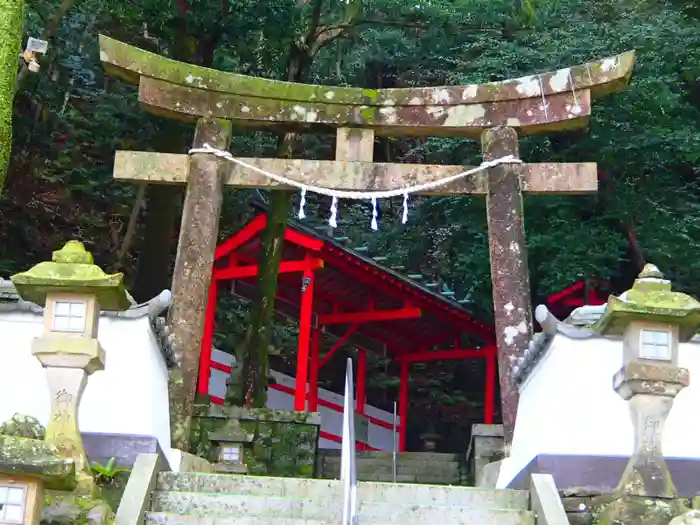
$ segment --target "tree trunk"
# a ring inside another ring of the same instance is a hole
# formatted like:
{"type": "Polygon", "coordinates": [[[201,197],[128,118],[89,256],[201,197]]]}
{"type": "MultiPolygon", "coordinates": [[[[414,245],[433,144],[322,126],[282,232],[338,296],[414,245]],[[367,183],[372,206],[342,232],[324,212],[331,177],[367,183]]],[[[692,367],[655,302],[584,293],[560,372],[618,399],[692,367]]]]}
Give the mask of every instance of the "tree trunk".
{"type": "Polygon", "coordinates": [[[12,147],[12,125],[13,105],[19,56],[23,30],[24,10],[24,0],[0,0],[0,58],[0,192],[3,187],[10,160],[12,147]]]}
{"type": "MultiPolygon", "coordinates": [[[[268,349],[272,326],[279,271],[284,243],[283,238],[291,206],[293,192],[276,190],[271,192],[271,198],[266,226],[262,234],[259,261],[260,268],[250,327],[242,351],[237,357],[242,363],[241,369],[233,368],[228,384],[226,398],[228,403],[250,407],[266,407],[266,402],[269,370],[268,349]]],[[[288,82],[303,82],[309,75],[312,59],[305,50],[293,46],[288,63],[288,82]]],[[[299,142],[299,136],[294,133],[287,133],[281,139],[278,146],[277,156],[283,158],[291,158],[299,142]]]]}

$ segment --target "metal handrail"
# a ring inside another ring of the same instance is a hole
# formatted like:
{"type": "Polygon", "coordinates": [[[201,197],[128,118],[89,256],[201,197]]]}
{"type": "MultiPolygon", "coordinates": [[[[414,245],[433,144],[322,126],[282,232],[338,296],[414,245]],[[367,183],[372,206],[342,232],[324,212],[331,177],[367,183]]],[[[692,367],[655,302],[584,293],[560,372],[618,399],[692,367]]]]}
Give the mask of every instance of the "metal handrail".
{"type": "Polygon", "coordinates": [[[343,426],[341,460],[341,482],[343,489],[343,518],[342,525],[357,525],[359,522],[357,514],[357,490],[356,467],[356,448],[354,422],[354,405],[353,372],[352,359],[348,358],[347,362],[345,384],[345,392],[343,418],[343,426]]]}
{"type": "Polygon", "coordinates": [[[396,433],[397,429],[397,404],[394,400],[393,409],[393,416],[392,449],[392,478],[394,484],[397,480],[397,437],[396,433]]]}

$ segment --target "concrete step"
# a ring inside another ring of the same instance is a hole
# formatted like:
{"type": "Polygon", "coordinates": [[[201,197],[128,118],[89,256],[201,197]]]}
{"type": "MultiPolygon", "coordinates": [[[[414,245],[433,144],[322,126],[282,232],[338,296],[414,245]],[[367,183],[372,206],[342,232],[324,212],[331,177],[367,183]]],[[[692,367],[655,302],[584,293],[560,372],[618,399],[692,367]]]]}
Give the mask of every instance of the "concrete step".
{"type": "MultiPolygon", "coordinates": [[[[397,474],[396,479],[396,483],[412,484],[423,483],[421,484],[444,485],[458,485],[460,480],[459,476],[453,476],[447,477],[443,475],[415,475],[397,474]]],[[[376,473],[358,473],[357,476],[358,481],[369,482],[375,482],[392,483],[394,480],[393,473],[378,474],[376,473]]],[[[340,472],[323,472],[322,479],[336,480],[340,479],[340,472]]]]}
{"type": "MultiPolygon", "coordinates": [[[[438,472],[451,473],[459,471],[460,465],[455,462],[450,462],[428,463],[420,461],[405,462],[397,462],[397,470],[407,473],[434,472],[438,472]]],[[[359,472],[363,471],[368,472],[393,472],[393,465],[391,462],[377,461],[370,459],[365,459],[356,461],[356,470],[359,472]]],[[[323,461],[323,470],[339,470],[341,466],[341,461],[328,458],[323,461]]]]}
{"type": "Polygon", "coordinates": [[[146,515],[145,525],[267,525],[271,524],[278,525],[338,525],[337,521],[328,521],[292,519],[281,517],[271,520],[269,518],[253,517],[231,517],[227,516],[219,517],[205,517],[167,513],[153,512],[148,512],[146,515]]]}
{"type": "MultiPolygon", "coordinates": [[[[410,460],[418,460],[432,463],[441,462],[447,462],[460,461],[460,455],[452,453],[418,452],[404,452],[397,454],[397,461],[410,460]]],[[[371,458],[377,460],[387,460],[391,462],[393,457],[392,452],[374,451],[356,451],[356,459],[359,460],[363,458],[371,458]]],[[[325,450],[321,452],[324,458],[341,458],[341,450],[325,450]]]]}
{"type": "MultiPolygon", "coordinates": [[[[396,482],[406,484],[428,484],[438,486],[451,486],[460,485],[460,478],[456,477],[452,477],[424,475],[397,475],[396,482]]],[[[392,483],[394,479],[392,474],[369,474],[365,475],[358,475],[358,481],[367,482],[371,482],[392,483]]],[[[327,473],[323,475],[323,479],[334,480],[340,480],[340,474],[327,473]]]]}
{"type": "MultiPolygon", "coordinates": [[[[188,515],[181,515],[169,513],[149,512],[146,516],[145,525],[338,525],[339,520],[311,520],[282,517],[269,518],[265,517],[233,516],[210,516],[204,517],[188,515]]],[[[531,512],[504,511],[504,512],[492,512],[487,515],[480,515],[468,516],[460,520],[450,521],[448,525],[535,525],[535,520],[531,512]]],[[[432,518],[426,521],[417,516],[408,521],[404,521],[401,525],[428,525],[432,523],[432,518]]],[[[394,520],[388,521],[377,521],[369,522],[360,517],[361,525],[393,525],[399,522],[394,520]]]]}
{"type": "MultiPolygon", "coordinates": [[[[165,513],[223,518],[233,516],[269,518],[272,523],[281,516],[290,519],[340,522],[342,518],[342,497],[331,497],[310,499],[287,497],[254,496],[234,494],[214,493],[157,492],[153,495],[152,511],[165,513]]],[[[498,525],[523,525],[531,515],[530,511],[510,510],[450,505],[420,505],[405,498],[405,503],[368,501],[359,498],[359,520],[365,523],[393,525],[444,523],[470,525],[483,525],[487,523],[498,523],[498,525]]]]}
{"type": "MultiPolygon", "coordinates": [[[[221,474],[181,473],[163,472],[158,477],[157,490],[161,492],[168,491],[193,493],[218,494],[223,493],[266,497],[290,497],[314,500],[320,498],[331,499],[337,502],[342,496],[342,487],[339,481],[328,480],[266,477],[258,476],[241,476],[221,474]]],[[[407,502],[418,504],[453,505],[472,507],[524,510],[528,508],[529,496],[527,491],[482,489],[483,488],[433,485],[419,485],[400,483],[359,482],[357,490],[358,501],[397,503],[401,504],[407,502]]]]}

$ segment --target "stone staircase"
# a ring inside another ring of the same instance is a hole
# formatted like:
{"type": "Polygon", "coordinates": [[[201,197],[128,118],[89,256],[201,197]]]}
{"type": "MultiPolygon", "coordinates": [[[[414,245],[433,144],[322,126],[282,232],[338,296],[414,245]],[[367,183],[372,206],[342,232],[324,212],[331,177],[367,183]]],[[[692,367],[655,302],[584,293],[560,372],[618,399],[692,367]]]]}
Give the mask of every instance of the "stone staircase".
{"type": "MultiPolygon", "coordinates": [[[[397,454],[397,483],[416,483],[436,485],[459,485],[462,477],[461,472],[459,455],[455,454],[410,452],[397,454]]],[[[357,479],[361,481],[388,482],[393,482],[393,463],[392,452],[379,452],[363,451],[356,454],[356,467],[357,479]]],[[[321,451],[320,477],[327,479],[340,479],[341,451],[332,450],[321,451]]]]}
{"type": "MultiPolygon", "coordinates": [[[[304,479],[188,473],[161,472],[158,477],[150,508],[145,515],[145,525],[339,525],[342,517],[342,486],[337,480],[304,479]]],[[[359,524],[365,525],[535,525],[534,513],[529,510],[529,494],[525,491],[487,489],[393,483],[359,482],[357,497],[359,509],[359,524]]]]}

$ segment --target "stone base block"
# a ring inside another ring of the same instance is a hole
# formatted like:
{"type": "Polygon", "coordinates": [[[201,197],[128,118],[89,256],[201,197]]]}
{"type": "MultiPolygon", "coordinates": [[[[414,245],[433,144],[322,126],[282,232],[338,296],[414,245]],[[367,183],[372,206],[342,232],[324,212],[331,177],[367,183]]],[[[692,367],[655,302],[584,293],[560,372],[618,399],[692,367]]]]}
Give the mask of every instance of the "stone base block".
{"type": "Polygon", "coordinates": [[[689,510],[686,499],[665,499],[620,495],[605,495],[593,500],[591,504],[591,512],[594,517],[594,522],[600,525],[668,525],[673,518],[683,514],[689,510]]]}

